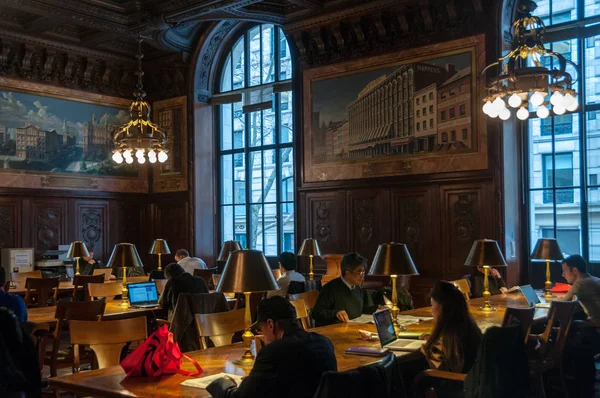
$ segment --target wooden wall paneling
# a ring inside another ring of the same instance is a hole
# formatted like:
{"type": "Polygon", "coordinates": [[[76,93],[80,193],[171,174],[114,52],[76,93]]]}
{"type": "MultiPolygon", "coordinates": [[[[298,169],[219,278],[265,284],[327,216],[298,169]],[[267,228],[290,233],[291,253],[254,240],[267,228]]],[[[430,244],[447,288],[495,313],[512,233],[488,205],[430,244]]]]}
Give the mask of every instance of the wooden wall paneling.
{"type": "Polygon", "coordinates": [[[391,241],[390,226],[390,189],[361,189],[355,190],[347,191],[346,224],[347,237],[350,250],[357,252],[368,259],[370,263],[373,259],[379,244],[391,241]]]}
{"type": "Polygon", "coordinates": [[[141,249],[141,245],[144,240],[144,232],[147,227],[145,214],[146,209],[145,202],[142,201],[126,200],[120,201],[116,204],[118,217],[118,233],[111,245],[110,250],[104,261],[107,261],[111,254],[115,244],[120,243],[131,243],[135,244],[144,264],[146,261],[145,253],[141,249]]]}
{"type": "Polygon", "coordinates": [[[22,215],[21,206],[21,201],[17,198],[0,198],[0,249],[3,248],[21,247],[21,219],[22,215]]]}
{"type": "MultiPolygon", "coordinates": [[[[192,252],[189,254],[194,255],[191,245],[191,233],[189,224],[189,203],[186,199],[179,200],[157,201],[154,205],[154,235],[149,238],[147,247],[143,246],[146,253],[149,249],[149,246],[154,238],[161,238],[166,240],[173,255],[169,255],[163,256],[162,261],[164,265],[174,261],[174,254],[176,250],[182,248],[192,252]]],[[[157,259],[151,259],[152,264],[157,264],[157,259]]]]}
{"type": "Polygon", "coordinates": [[[69,244],[69,237],[67,220],[68,200],[62,199],[36,199],[31,199],[31,218],[29,219],[33,227],[30,230],[30,237],[29,242],[35,249],[36,257],[39,257],[45,250],[56,250],[60,244],[69,244]]]}
{"type": "Polygon", "coordinates": [[[450,185],[440,187],[441,212],[442,256],[442,266],[443,276],[447,278],[455,278],[470,272],[465,268],[463,264],[475,240],[483,238],[497,239],[494,232],[494,209],[490,203],[493,196],[492,183],[476,183],[478,184],[450,185]]]}
{"type": "Polygon", "coordinates": [[[84,242],[88,248],[94,252],[95,258],[106,262],[111,254],[110,239],[109,202],[105,200],[74,200],[74,206],[75,216],[72,220],[71,237],[72,240],[80,240],[84,242]]]}

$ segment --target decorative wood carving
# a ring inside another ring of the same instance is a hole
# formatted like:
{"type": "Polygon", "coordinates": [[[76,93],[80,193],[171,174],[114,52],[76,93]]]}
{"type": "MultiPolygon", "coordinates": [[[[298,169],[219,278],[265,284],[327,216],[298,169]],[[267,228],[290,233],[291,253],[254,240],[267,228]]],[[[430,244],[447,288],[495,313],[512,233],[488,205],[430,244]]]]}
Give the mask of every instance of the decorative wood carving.
{"type": "Polygon", "coordinates": [[[332,231],[331,222],[331,201],[320,201],[316,210],[316,225],[315,232],[313,236],[321,245],[325,243],[329,240],[332,231]]]}
{"type": "Polygon", "coordinates": [[[40,201],[34,203],[32,208],[34,220],[33,236],[32,240],[37,256],[47,250],[57,250],[59,244],[67,244],[66,239],[66,201],[40,201]]]}
{"type": "Polygon", "coordinates": [[[82,239],[90,250],[95,251],[98,249],[98,244],[103,238],[102,209],[87,208],[83,210],[81,217],[81,233],[82,239]]]}
{"type": "Polygon", "coordinates": [[[300,196],[300,207],[299,214],[306,214],[299,227],[299,235],[296,242],[300,244],[304,238],[313,238],[318,240],[322,253],[344,253],[347,247],[346,242],[346,231],[339,227],[344,223],[345,201],[345,197],[344,192],[333,191],[324,193],[316,192],[300,196]]]}
{"type": "Polygon", "coordinates": [[[355,204],[355,222],[357,229],[355,232],[359,242],[362,244],[366,244],[370,242],[373,236],[374,221],[374,208],[373,198],[361,199],[355,204]]]}
{"type": "Polygon", "coordinates": [[[16,208],[16,204],[5,204],[0,201],[0,248],[6,248],[17,247],[17,243],[18,241],[16,231],[17,233],[16,227],[17,219],[16,208]]]}
{"type": "Polygon", "coordinates": [[[379,189],[377,190],[353,190],[347,192],[347,201],[349,206],[347,210],[346,220],[350,220],[348,227],[348,232],[350,240],[350,250],[355,251],[372,261],[379,243],[390,242],[390,205],[389,207],[390,191],[387,189],[379,189]]]}

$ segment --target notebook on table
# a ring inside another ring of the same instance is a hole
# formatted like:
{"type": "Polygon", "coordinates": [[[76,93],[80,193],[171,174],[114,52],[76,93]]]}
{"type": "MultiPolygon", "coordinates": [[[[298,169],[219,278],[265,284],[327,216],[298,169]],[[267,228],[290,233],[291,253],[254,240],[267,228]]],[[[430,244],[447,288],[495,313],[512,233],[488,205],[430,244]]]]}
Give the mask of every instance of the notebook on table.
{"type": "Polygon", "coordinates": [[[425,342],[424,340],[404,339],[398,339],[395,332],[392,321],[391,311],[388,309],[376,312],[373,315],[379,340],[382,348],[386,348],[395,351],[418,351],[425,342]]]}
{"type": "Polygon", "coordinates": [[[150,308],[158,306],[158,294],[156,284],[154,281],[149,282],[131,283],[127,285],[128,289],[130,305],[131,307],[142,308],[150,308]]]}
{"type": "Polygon", "coordinates": [[[524,285],[520,287],[522,293],[530,306],[534,306],[537,308],[550,308],[551,303],[547,302],[542,302],[537,294],[533,288],[529,285],[524,285]]]}

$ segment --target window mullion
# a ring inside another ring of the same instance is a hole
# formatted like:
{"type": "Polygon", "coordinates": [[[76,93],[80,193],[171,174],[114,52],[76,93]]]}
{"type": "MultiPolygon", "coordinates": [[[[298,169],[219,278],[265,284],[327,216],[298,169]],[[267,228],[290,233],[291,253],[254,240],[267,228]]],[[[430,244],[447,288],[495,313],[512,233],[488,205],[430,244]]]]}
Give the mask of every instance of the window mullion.
{"type": "Polygon", "coordinates": [[[579,104],[580,102],[579,115],[579,125],[580,171],[580,198],[581,220],[581,253],[584,257],[589,259],[589,237],[588,206],[588,198],[587,185],[588,181],[587,158],[587,134],[586,111],[586,85],[584,72],[586,67],[585,62],[585,54],[586,48],[585,43],[586,37],[578,38],[580,50],[578,54],[578,63],[580,66],[581,76],[578,77],[578,88],[580,95],[579,104]]]}

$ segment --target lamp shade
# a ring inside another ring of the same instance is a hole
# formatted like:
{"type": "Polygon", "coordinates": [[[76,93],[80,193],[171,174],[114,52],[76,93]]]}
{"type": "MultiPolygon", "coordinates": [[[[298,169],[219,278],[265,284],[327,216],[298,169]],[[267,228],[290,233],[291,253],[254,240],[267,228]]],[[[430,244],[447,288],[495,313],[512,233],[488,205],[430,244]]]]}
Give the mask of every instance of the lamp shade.
{"type": "Polygon", "coordinates": [[[130,267],[143,267],[143,264],[136,248],[134,244],[128,243],[120,243],[115,246],[111,255],[107,263],[107,267],[115,268],[130,267]]]}
{"type": "Polygon", "coordinates": [[[149,254],[171,254],[171,252],[169,248],[166,240],[162,239],[155,239],[149,252],[149,254]]]}
{"type": "Polygon", "coordinates": [[[80,241],[74,241],[76,242],[72,242],[70,246],[68,251],[65,256],[67,258],[74,258],[89,257],[90,255],[84,242],[80,241]]]}
{"type": "Polygon", "coordinates": [[[552,238],[540,238],[536,243],[530,258],[536,260],[563,260],[564,258],[562,251],[556,239],[552,238]]]}
{"type": "Polygon", "coordinates": [[[478,266],[501,267],[506,267],[507,265],[499,247],[497,241],[488,239],[481,239],[475,241],[473,244],[469,254],[464,264],[466,266],[478,266]]]}
{"type": "Polygon", "coordinates": [[[279,289],[278,285],[274,277],[271,269],[264,255],[261,251],[253,250],[238,250],[230,253],[226,264],[216,289],[217,292],[234,293],[259,292],[279,289]]]}
{"type": "Polygon", "coordinates": [[[217,261],[227,261],[228,257],[231,252],[236,251],[242,250],[240,243],[237,241],[225,241],[222,247],[218,259],[217,257],[217,261]]]}
{"type": "Polygon", "coordinates": [[[407,247],[405,244],[392,242],[379,245],[371,267],[368,273],[370,275],[419,275],[411,257],[407,247]]]}
{"type": "Polygon", "coordinates": [[[321,252],[318,243],[316,239],[308,238],[303,241],[303,242],[297,254],[299,256],[311,256],[309,255],[317,256],[321,256],[321,252]]]}

